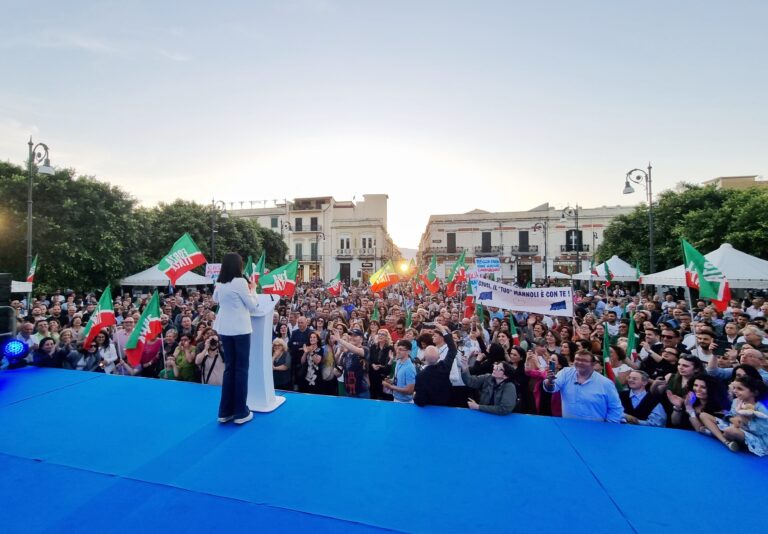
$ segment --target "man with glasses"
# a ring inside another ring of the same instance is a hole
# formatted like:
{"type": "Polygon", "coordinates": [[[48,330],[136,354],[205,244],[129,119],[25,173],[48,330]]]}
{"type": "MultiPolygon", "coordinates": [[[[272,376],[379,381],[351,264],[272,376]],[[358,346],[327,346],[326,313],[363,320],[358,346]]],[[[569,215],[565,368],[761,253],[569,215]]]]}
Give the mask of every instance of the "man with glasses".
{"type": "Polygon", "coordinates": [[[560,392],[561,396],[562,414],[563,418],[569,418],[617,423],[621,422],[624,412],[615,384],[609,379],[594,371],[595,355],[585,350],[579,350],[574,356],[574,366],[561,369],[556,376],[553,371],[549,370],[543,383],[543,389],[550,393],[560,392]]]}
{"type": "Polygon", "coordinates": [[[132,333],[135,326],[135,321],[132,316],[128,316],[122,320],[121,327],[117,329],[113,340],[118,354],[120,358],[125,358],[125,346],[132,333]]]}

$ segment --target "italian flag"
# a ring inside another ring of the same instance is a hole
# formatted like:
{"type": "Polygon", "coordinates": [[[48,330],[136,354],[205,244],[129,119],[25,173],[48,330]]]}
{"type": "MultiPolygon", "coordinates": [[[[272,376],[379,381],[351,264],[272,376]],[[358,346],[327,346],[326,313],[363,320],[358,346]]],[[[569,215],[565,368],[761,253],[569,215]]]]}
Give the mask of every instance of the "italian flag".
{"type": "Polygon", "coordinates": [[[607,322],[603,324],[604,328],[603,347],[603,374],[613,382],[616,383],[616,378],[612,367],[610,363],[610,337],[608,331],[608,326],[607,322]]]}
{"type": "Polygon", "coordinates": [[[682,238],[682,245],[684,254],[686,283],[688,287],[698,289],[700,297],[710,299],[717,310],[723,312],[728,306],[731,296],[729,283],[724,274],[688,242],[682,238]]]}
{"type": "Polygon", "coordinates": [[[287,264],[277,268],[270,272],[262,275],[259,279],[259,284],[264,294],[273,294],[285,297],[292,297],[295,291],[298,266],[298,260],[296,259],[287,264]]]}
{"type": "Polygon", "coordinates": [[[85,337],[84,347],[89,347],[92,342],[101,330],[110,326],[116,325],[116,321],[110,286],[108,285],[104,290],[96,308],[90,318],[83,332],[85,337]]]}
{"type": "Polygon", "coordinates": [[[413,292],[415,296],[419,296],[421,295],[423,291],[423,287],[420,281],[418,280],[414,280],[413,283],[413,292]]]}
{"type": "Polygon", "coordinates": [[[594,255],[591,259],[590,263],[590,267],[591,273],[594,276],[598,278],[599,274],[595,265],[595,262],[594,255]]]}
{"type": "Polygon", "coordinates": [[[188,232],[181,237],[177,240],[168,254],[162,259],[158,265],[159,269],[166,274],[170,280],[171,285],[175,285],[177,280],[185,273],[197,267],[206,263],[206,259],[188,232]]]}
{"type": "Polygon", "coordinates": [[[125,351],[130,365],[135,366],[139,365],[145,345],[158,337],[162,331],[162,326],[160,320],[160,312],[158,292],[155,291],[148,305],[142,314],[139,323],[133,331],[125,346],[125,351]]]}
{"type": "Polygon", "coordinates": [[[341,295],[343,284],[341,280],[341,273],[340,271],[333,280],[332,279],[326,289],[332,296],[337,297],[341,295]]]}
{"type": "Polygon", "coordinates": [[[514,317],[511,311],[510,312],[509,319],[509,323],[510,335],[512,339],[513,346],[520,346],[520,340],[519,333],[516,327],[514,317]]]}
{"type": "Polygon", "coordinates": [[[439,280],[437,276],[437,268],[436,255],[433,254],[428,268],[426,274],[421,274],[421,279],[426,287],[433,294],[437,293],[439,289],[439,280]]]}
{"type": "Polygon", "coordinates": [[[631,357],[632,361],[637,362],[639,359],[637,348],[637,339],[635,333],[636,327],[634,317],[634,313],[629,315],[629,321],[630,321],[628,330],[627,341],[626,353],[631,357]]]}
{"type": "Polygon", "coordinates": [[[34,279],[37,268],[38,262],[38,255],[35,255],[35,256],[30,267],[29,272],[26,279],[26,282],[30,282],[28,283],[34,282],[34,279]]]}
{"type": "Polygon", "coordinates": [[[466,274],[465,251],[464,250],[457,261],[453,266],[447,280],[446,297],[453,297],[456,293],[456,285],[458,282],[466,280],[466,274]]]}
{"type": "Polygon", "coordinates": [[[464,318],[470,318],[474,315],[475,311],[475,301],[474,296],[472,291],[472,287],[471,283],[467,283],[465,299],[464,306],[464,318]]]}
{"type": "Polygon", "coordinates": [[[639,284],[642,284],[642,275],[639,266],[639,262],[637,262],[635,268],[635,273],[636,279],[639,284]]]}
{"type": "Polygon", "coordinates": [[[612,279],[614,278],[609,266],[608,260],[606,260],[604,264],[605,275],[606,281],[606,287],[610,287],[612,279]]]}
{"type": "Polygon", "coordinates": [[[257,263],[255,265],[252,260],[252,256],[249,255],[247,263],[244,274],[250,282],[258,285],[259,280],[260,276],[264,273],[265,261],[265,251],[263,251],[257,263]]]}
{"type": "Polygon", "coordinates": [[[395,284],[399,282],[399,277],[391,260],[389,260],[378,270],[370,277],[371,291],[375,293],[378,292],[387,287],[395,284]]]}

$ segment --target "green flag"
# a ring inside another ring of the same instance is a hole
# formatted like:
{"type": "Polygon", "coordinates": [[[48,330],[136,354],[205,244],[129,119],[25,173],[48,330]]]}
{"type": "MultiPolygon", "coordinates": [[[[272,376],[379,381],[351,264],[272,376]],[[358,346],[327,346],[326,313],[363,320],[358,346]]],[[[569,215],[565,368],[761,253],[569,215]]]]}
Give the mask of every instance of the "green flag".
{"type": "Polygon", "coordinates": [[[697,290],[702,298],[711,299],[717,310],[723,312],[727,307],[731,297],[729,283],[723,273],[688,242],[681,238],[684,255],[686,285],[697,290]]]}
{"type": "Polygon", "coordinates": [[[192,238],[189,233],[185,233],[182,237],[177,240],[167,255],[161,259],[158,265],[159,270],[165,273],[170,280],[171,285],[175,285],[177,280],[184,274],[198,266],[205,264],[206,260],[199,248],[192,238]]]}

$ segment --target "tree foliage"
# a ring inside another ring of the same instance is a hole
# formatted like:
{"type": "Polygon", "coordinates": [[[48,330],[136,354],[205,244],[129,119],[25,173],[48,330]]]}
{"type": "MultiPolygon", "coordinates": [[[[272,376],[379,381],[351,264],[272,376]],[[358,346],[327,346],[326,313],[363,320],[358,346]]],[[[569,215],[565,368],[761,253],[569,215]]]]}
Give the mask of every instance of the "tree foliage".
{"type": "MultiPolygon", "coordinates": [[[[682,263],[681,237],[685,238],[704,254],[708,253],[727,242],[740,250],[759,257],[768,258],[768,212],[764,209],[768,202],[768,188],[752,188],[744,190],[717,189],[713,186],[698,186],[684,183],[681,191],[664,191],[659,196],[658,203],[654,205],[654,246],[656,271],[671,268],[682,263]]],[[[616,217],[605,230],[604,240],[596,252],[601,262],[615,255],[634,265],[638,261],[643,272],[649,272],[649,234],[648,205],[641,205],[629,214],[616,217]]]]}
{"type": "MultiPolygon", "coordinates": [[[[189,232],[210,261],[212,207],[182,200],[149,208],[139,207],[136,200],[119,188],[86,176],[75,177],[73,170],[59,170],[54,176],[35,175],[33,189],[33,254],[39,254],[40,262],[36,277],[36,288],[44,292],[56,288],[70,288],[81,291],[103,288],[108,282],[115,286],[120,279],[157,263],[184,232],[189,232]]],[[[0,194],[4,201],[0,207],[0,271],[12,273],[14,279],[23,280],[26,274],[26,218],[28,177],[26,170],[12,164],[0,162],[0,194]]],[[[268,264],[273,267],[282,263],[288,249],[277,233],[259,226],[255,220],[230,217],[224,220],[219,213],[214,213],[216,229],[216,258],[219,262],[224,252],[235,251],[246,257],[250,254],[257,258],[266,247],[268,264]]]]}

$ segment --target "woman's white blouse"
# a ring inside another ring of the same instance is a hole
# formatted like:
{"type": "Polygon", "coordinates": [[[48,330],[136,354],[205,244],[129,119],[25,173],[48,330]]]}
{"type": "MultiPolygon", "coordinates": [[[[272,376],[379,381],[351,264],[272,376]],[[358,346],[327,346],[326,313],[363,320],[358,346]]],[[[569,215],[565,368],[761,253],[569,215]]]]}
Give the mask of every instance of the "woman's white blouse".
{"type": "Polygon", "coordinates": [[[217,282],[213,295],[213,301],[219,304],[219,309],[213,325],[218,334],[232,336],[252,333],[252,329],[250,315],[256,313],[258,306],[255,296],[250,293],[246,280],[242,278],[235,278],[231,281],[223,284],[217,282]]]}

